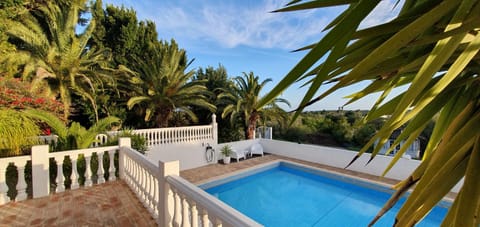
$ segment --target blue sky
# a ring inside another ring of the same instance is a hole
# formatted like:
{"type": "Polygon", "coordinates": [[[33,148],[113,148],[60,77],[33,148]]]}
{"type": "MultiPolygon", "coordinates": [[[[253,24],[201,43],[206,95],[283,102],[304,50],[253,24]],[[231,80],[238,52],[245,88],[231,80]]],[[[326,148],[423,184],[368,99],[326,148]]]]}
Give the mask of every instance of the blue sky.
{"type": "MultiPolygon", "coordinates": [[[[173,38],[178,42],[180,47],[186,49],[189,59],[195,59],[190,69],[201,67],[224,65],[230,76],[238,76],[245,72],[252,71],[263,80],[269,78],[274,80],[267,85],[264,92],[267,92],[274,87],[303,56],[306,52],[292,53],[291,51],[317,41],[324,35],[321,31],[343,8],[334,8],[286,13],[268,13],[282,7],[289,0],[204,0],[200,1],[184,0],[165,0],[161,1],[145,0],[104,0],[104,4],[111,4],[135,9],[140,20],[150,20],[156,23],[159,39],[169,40],[173,38]]],[[[398,9],[393,7],[395,0],[382,1],[375,11],[362,22],[362,26],[369,26],[391,19],[398,9]]],[[[343,97],[362,88],[356,86],[341,90],[308,108],[310,110],[336,109],[347,102],[343,97]]],[[[282,97],[290,101],[293,107],[297,106],[306,90],[299,88],[301,84],[297,82],[283,93],[282,97]]],[[[345,109],[369,109],[375,100],[375,97],[367,97],[345,107],[345,109]]]]}

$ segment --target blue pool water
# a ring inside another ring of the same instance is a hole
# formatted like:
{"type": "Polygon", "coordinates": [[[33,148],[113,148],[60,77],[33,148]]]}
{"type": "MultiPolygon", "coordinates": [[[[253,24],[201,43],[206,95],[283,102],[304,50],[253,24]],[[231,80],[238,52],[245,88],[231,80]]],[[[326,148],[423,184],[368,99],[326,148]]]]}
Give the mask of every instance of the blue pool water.
{"type": "MultiPolygon", "coordinates": [[[[353,179],[346,180],[328,173],[323,173],[287,163],[281,163],[266,168],[252,175],[239,178],[235,177],[221,182],[230,181],[219,185],[214,182],[200,186],[206,191],[256,221],[266,226],[366,226],[389,198],[392,192],[387,189],[370,183],[355,183],[353,179]]],[[[439,226],[447,212],[447,208],[437,206],[418,226],[439,226]]],[[[378,221],[375,226],[392,226],[396,212],[400,209],[400,205],[398,204],[378,221]]]]}

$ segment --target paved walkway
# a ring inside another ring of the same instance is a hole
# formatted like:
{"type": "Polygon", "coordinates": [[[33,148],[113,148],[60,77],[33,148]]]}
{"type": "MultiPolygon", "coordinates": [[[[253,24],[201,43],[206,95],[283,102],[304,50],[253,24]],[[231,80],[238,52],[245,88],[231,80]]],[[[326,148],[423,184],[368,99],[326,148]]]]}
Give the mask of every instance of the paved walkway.
{"type": "Polygon", "coordinates": [[[156,226],[156,223],[134,194],[123,181],[118,180],[91,187],[67,191],[46,197],[18,202],[13,202],[0,206],[0,226],[49,226],[118,226],[156,226]]]}

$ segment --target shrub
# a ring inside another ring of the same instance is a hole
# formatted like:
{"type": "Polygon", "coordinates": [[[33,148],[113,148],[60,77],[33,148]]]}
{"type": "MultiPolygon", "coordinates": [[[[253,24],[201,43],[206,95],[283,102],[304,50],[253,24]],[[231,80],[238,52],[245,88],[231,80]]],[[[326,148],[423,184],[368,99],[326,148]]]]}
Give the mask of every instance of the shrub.
{"type": "Polygon", "coordinates": [[[143,154],[145,154],[145,153],[148,149],[145,138],[139,135],[133,134],[134,133],[130,130],[123,130],[114,136],[109,137],[109,138],[105,146],[110,146],[117,145],[120,137],[127,137],[131,138],[131,142],[132,148],[143,154]]]}
{"type": "Polygon", "coordinates": [[[35,139],[41,132],[38,126],[29,118],[19,111],[8,109],[0,109],[0,156],[10,156],[19,155],[23,154],[27,152],[30,145],[36,144],[39,141],[35,139]]]}

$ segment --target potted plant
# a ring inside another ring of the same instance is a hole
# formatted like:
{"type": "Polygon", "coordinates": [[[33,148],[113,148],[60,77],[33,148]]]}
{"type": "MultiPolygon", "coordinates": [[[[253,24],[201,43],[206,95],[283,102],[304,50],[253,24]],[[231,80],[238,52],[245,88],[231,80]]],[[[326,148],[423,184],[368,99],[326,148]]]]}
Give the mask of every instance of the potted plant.
{"type": "Polygon", "coordinates": [[[222,147],[220,151],[222,152],[220,152],[223,156],[223,163],[225,164],[229,164],[230,162],[231,157],[229,156],[231,155],[233,151],[231,147],[232,146],[226,145],[222,147]]]}

